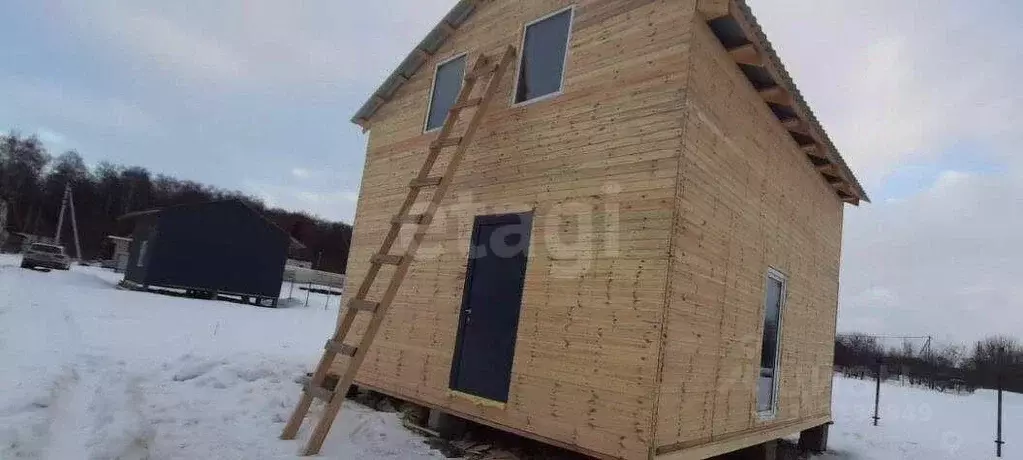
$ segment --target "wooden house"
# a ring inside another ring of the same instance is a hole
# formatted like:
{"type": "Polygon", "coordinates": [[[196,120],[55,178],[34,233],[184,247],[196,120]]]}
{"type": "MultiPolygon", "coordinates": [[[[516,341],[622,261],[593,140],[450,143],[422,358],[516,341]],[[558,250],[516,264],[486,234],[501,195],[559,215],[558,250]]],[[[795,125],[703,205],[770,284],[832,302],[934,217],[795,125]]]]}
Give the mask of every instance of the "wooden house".
{"type": "Polygon", "coordinates": [[[822,436],[831,420],[830,401],[844,203],[856,205],[868,199],[797,89],[743,0],[463,0],[427,35],[352,119],[370,133],[347,276],[359,284],[391,224],[475,57],[513,46],[516,59],[473,139],[443,203],[357,375],[355,384],[453,415],[600,458],[706,458],[800,432],[822,436]]]}

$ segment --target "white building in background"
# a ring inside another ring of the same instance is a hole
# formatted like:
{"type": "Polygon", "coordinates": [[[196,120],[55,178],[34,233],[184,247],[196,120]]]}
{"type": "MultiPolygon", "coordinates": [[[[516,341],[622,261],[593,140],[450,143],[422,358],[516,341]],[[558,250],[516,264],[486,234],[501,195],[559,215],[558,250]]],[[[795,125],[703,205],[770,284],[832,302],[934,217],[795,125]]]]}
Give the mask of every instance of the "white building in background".
{"type": "Polygon", "coordinates": [[[109,260],[103,261],[103,267],[113,269],[119,273],[123,273],[127,268],[132,238],[110,235],[106,238],[110,240],[113,246],[112,254],[109,260]]]}

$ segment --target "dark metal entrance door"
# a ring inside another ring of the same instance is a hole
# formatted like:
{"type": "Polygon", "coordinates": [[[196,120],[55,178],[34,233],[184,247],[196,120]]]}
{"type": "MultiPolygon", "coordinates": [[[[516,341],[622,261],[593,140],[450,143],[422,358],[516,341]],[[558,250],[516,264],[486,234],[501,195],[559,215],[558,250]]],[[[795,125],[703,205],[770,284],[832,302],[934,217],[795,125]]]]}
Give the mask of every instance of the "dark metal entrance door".
{"type": "Polygon", "coordinates": [[[455,390],[497,401],[506,402],[508,397],[530,238],[532,213],[491,216],[478,216],[474,224],[458,331],[451,374],[450,387],[455,390]]]}

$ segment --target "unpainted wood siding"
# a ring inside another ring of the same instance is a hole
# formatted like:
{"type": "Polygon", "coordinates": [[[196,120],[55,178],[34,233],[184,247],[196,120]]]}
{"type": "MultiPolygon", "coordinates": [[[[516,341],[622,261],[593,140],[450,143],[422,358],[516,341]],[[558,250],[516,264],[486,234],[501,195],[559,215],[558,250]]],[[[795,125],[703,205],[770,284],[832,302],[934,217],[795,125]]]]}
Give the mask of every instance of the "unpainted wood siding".
{"type": "MultiPolygon", "coordinates": [[[[356,380],[360,384],[604,457],[646,459],[652,449],[657,368],[668,268],[668,255],[681,143],[684,84],[689,63],[687,39],[695,8],[693,0],[541,0],[519,1],[484,1],[472,18],[373,116],[348,270],[350,296],[365,276],[370,256],[376,251],[435,134],[422,135],[435,62],[468,51],[470,65],[481,52],[493,53],[510,44],[520,48],[524,24],[574,3],[575,9],[563,95],[515,108],[510,103],[517,64],[507,74],[417,258],[356,380]],[[509,401],[503,406],[484,404],[449,392],[449,380],[473,215],[535,211],[509,401]]],[[[378,299],[390,272],[385,268],[370,297],[378,299]]]]}
{"type": "Polygon", "coordinates": [[[731,438],[830,413],[830,392],[837,300],[843,205],[786,132],[701,19],[694,23],[689,87],[686,104],[683,154],[680,159],[678,215],[674,230],[665,341],[658,409],[657,444],[661,452],[731,438]],[[788,276],[787,297],[783,306],[778,415],[771,421],[761,421],[756,412],[756,381],[759,373],[766,273],[771,266],[788,276]]]}

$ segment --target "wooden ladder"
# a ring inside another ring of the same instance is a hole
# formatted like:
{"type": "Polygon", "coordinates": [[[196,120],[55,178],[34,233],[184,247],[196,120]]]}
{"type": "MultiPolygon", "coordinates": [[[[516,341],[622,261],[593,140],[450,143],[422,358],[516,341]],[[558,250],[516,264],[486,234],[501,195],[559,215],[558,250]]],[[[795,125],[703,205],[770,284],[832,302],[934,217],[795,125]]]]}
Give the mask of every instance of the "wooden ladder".
{"type": "Polygon", "coordinates": [[[459,165],[486,113],[488,107],[496,93],[503,75],[516,55],[516,49],[509,45],[497,59],[481,54],[464,78],[464,84],[444,123],[436,140],[431,143],[423,165],[416,178],[410,182],[407,197],[394,218],[378,253],[372,256],[367,274],[339,320],[335,332],[325,346],[325,350],[309,383],[305,386],[300,400],[280,437],[286,440],[294,439],[314,399],[320,399],[328,403],[325,412],[317,424],[304,450],[304,455],[314,455],[318,453],[341,407],[347,393],[382,323],[388,309],[395,298],[429,226],[452,182],[459,165]],[[395,266],[390,282],[379,301],[373,301],[366,298],[383,265],[395,266]],[[358,313],[370,313],[372,317],[358,345],[350,345],[346,341],[358,313]],[[391,255],[390,252],[404,224],[419,226],[402,255],[391,255]],[[346,367],[333,389],[323,386],[329,370],[338,354],[349,357],[346,367]],[[456,147],[455,151],[442,176],[430,176],[431,170],[445,147],[456,147]],[[437,187],[423,214],[409,214],[424,187],[437,187]],[[475,112],[462,136],[452,136],[452,132],[464,110],[474,108],[475,112]],[[489,80],[481,96],[473,97],[472,93],[477,83],[488,76],[489,80]]]}

